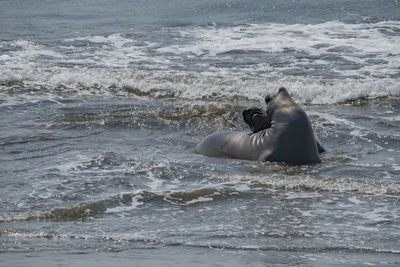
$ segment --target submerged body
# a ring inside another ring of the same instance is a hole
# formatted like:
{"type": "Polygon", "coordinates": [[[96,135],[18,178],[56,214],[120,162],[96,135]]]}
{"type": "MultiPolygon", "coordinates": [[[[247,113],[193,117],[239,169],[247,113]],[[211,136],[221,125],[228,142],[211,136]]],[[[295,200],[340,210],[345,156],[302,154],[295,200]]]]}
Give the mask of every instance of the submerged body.
{"type": "Polygon", "coordinates": [[[281,88],[276,96],[266,98],[267,109],[266,113],[270,120],[270,127],[252,134],[230,131],[219,132],[209,135],[196,146],[196,151],[201,154],[211,157],[221,157],[265,161],[274,161],[298,164],[317,163],[321,162],[317,144],[310,122],[306,114],[289,95],[285,88],[281,88]]]}

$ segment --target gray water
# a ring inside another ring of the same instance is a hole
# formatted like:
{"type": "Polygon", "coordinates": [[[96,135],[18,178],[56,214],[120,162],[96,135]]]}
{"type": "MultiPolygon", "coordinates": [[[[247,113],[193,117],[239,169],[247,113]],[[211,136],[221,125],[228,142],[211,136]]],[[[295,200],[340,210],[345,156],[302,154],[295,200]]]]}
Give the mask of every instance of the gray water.
{"type": "Polygon", "coordinates": [[[358,266],[362,265],[395,266],[400,265],[400,82],[400,4],[396,1],[175,1],[0,1],[0,211],[0,266],[244,266],[358,266]],[[309,115],[316,135],[326,150],[321,164],[295,166],[279,163],[210,158],[195,153],[194,147],[205,136],[217,130],[249,131],[241,116],[242,110],[251,106],[262,106],[264,95],[274,93],[283,85],[309,115]]]}

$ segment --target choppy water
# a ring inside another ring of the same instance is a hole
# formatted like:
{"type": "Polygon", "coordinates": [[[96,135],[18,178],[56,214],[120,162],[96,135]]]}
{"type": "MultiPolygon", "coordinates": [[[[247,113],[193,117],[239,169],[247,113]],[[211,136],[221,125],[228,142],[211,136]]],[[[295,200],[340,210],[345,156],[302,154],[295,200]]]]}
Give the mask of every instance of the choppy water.
{"type": "Polygon", "coordinates": [[[234,266],[251,265],[291,266],[296,265],[400,265],[400,45],[400,4],[396,1],[256,1],[249,3],[238,1],[95,1],[75,1],[0,1],[0,197],[0,265],[29,266],[86,264],[86,266],[141,265],[201,266],[215,264],[234,266]],[[266,93],[275,93],[280,86],[285,86],[297,102],[301,103],[311,119],[317,137],[327,150],[320,165],[290,166],[285,164],[209,158],[196,154],[193,147],[206,135],[217,130],[249,131],[241,118],[241,111],[250,106],[261,106],[266,93]]]}

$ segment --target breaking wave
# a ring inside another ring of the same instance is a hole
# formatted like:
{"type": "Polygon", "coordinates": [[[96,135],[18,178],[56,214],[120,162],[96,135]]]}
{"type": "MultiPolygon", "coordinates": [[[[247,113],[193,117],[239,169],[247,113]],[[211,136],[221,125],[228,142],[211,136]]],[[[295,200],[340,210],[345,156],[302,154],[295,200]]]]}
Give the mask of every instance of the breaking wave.
{"type": "Polygon", "coordinates": [[[103,93],[133,94],[140,97],[193,99],[202,100],[262,99],[267,93],[275,92],[281,85],[287,87],[298,103],[329,104],[361,99],[371,99],[381,97],[400,97],[399,79],[400,53],[399,47],[400,29],[399,22],[393,21],[359,24],[348,24],[334,21],[314,25],[294,24],[254,24],[226,27],[209,26],[205,27],[173,28],[169,29],[171,41],[164,44],[126,34],[113,34],[106,36],[85,36],[62,40],[56,47],[25,40],[0,41],[0,94],[28,90],[73,92],[78,94],[103,93]]]}
{"type": "Polygon", "coordinates": [[[382,195],[400,197],[400,184],[396,183],[372,181],[365,181],[348,179],[328,178],[305,176],[298,178],[292,176],[276,175],[271,175],[269,178],[253,176],[236,176],[232,175],[225,177],[219,175],[214,179],[218,179],[223,182],[221,186],[230,181],[240,181],[239,186],[240,190],[233,189],[213,188],[204,188],[191,191],[181,191],[171,190],[156,192],[142,190],[132,193],[123,193],[95,202],[80,203],[69,207],[54,208],[50,210],[46,210],[24,213],[0,215],[0,223],[18,221],[53,221],[57,222],[72,221],[87,221],[92,219],[105,213],[114,213],[125,212],[148,205],[160,205],[185,206],[196,205],[206,202],[210,202],[223,201],[229,199],[246,197],[270,190],[301,191],[308,192],[319,192],[342,193],[349,192],[364,195],[373,195],[378,196],[382,195]]]}
{"type": "Polygon", "coordinates": [[[203,202],[216,201],[246,195],[247,193],[234,190],[224,189],[211,189],[206,188],[188,192],[172,191],[165,191],[160,193],[147,191],[141,191],[134,193],[122,193],[116,196],[111,197],[107,199],[94,202],[82,203],[67,207],[56,208],[49,210],[45,210],[26,213],[0,215],[0,223],[4,222],[23,221],[53,221],[57,222],[74,221],[87,221],[104,213],[112,213],[134,209],[143,204],[154,203],[162,203],[170,205],[181,206],[194,205],[203,202]]]}

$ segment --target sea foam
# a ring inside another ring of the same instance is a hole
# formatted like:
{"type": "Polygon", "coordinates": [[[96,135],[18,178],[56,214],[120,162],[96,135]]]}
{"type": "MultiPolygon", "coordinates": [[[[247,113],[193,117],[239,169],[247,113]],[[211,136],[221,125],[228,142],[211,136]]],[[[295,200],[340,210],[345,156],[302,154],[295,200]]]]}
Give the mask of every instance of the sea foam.
{"type": "Polygon", "coordinates": [[[262,99],[266,93],[271,93],[281,86],[286,86],[298,103],[323,104],[333,104],[361,98],[400,97],[400,87],[398,83],[400,60],[400,24],[396,21],[387,21],[375,23],[348,24],[337,21],[332,21],[314,25],[298,24],[253,24],[225,27],[212,26],[196,27],[180,27],[168,29],[172,39],[161,44],[150,38],[141,38],[119,33],[105,36],[84,36],[66,39],[55,45],[46,45],[26,40],[0,41],[0,92],[22,89],[41,88],[49,90],[60,89],[85,93],[102,93],[110,91],[129,92],[152,97],[177,97],[185,99],[211,99],[216,98],[230,100],[240,98],[255,100],[262,99]]]}

